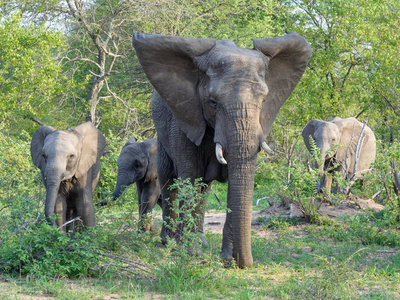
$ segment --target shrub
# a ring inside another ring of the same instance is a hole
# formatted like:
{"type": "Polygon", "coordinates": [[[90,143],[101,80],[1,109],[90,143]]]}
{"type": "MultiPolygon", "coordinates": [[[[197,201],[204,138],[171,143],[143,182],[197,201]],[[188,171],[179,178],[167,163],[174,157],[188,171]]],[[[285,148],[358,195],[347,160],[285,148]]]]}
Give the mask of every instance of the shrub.
{"type": "Polygon", "coordinates": [[[3,244],[0,245],[0,269],[5,272],[36,277],[48,277],[52,278],[67,277],[75,277],[87,275],[90,271],[90,268],[96,265],[97,257],[95,253],[95,248],[89,231],[75,234],[75,238],[71,238],[63,232],[43,221],[44,222],[34,223],[30,224],[15,234],[5,237],[3,244]]]}

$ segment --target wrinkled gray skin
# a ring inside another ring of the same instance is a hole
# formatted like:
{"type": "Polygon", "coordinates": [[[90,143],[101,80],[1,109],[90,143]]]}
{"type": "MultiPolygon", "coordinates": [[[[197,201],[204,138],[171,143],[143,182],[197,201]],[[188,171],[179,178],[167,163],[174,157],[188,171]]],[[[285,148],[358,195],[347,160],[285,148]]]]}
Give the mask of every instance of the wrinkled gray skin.
{"type": "MultiPolygon", "coordinates": [[[[41,126],[33,135],[31,143],[31,155],[33,162],[41,171],[43,181],[46,188],[45,214],[49,222],[53,225],[61,226],[65,222],[78,216],[82,219],[84,226],[91,226],[95,225],[95,216],[92,197],[92,194],[98,182],[100,171],[100,158],[103,153],[105,145],[105,138],[92,123],[88,122],[67,130],[56,130],[49,126],[41,126]],[[56,214],[60,215],[56,221],[53,217],[56,214]]],[[[61,227],[64,231],[73,227],[68,226],[61,227]]]]}
{"type": "MultiPolygon", "coordinates": [[[[139,211],[140,219],[145,214],[150,213],[157,202],[161,207],[161,194],[157,174],[156,160],[157,154],[157,139],[149,139],[138,143],[135,138],[130,138],[124,146],[117,160],[118,172],[116,187],[113,193],[113,198],[114,200],[120,196],[129,185],[136,183],[139,203],[139,211]]],[[[143,224],[142,230],[150,230],[149,224],[143,224]]]]}
{"type": "MultiPolygon", "coordinates": [[[[155,89],[152,101],[152,113],[158,137],[158,174],[162,191],[164,221],[171,214],[169,198],[173,199],[176,195],[167,189],[176,177],[196,179],[200,177],[208,184],[215,180],[223,182],[228,181],[228,190],[227,201],[228,211],[224,227],[221,258],[228,261],[234,258],[240,267],[252,266],[253,262],[250,239],[254,177],[256,166],[256,158],[278,112],[300,79],[311,55],[311,49],[309,43],[295,32],[282,37],[254,39],[254,49],[239,48],[230,40],[203,39],[157,35],[133,34],[133,45],[144,71],[155,89]]],[[[164,226],[163,234],[175,235],[179,233],[171,233],[164,226]]]]}
{"type": "MultiPolygon", "coordinates": [[[[302,135],[307,148],[311,153],[311,149],[309,137],[311,136],[320,150],[324,163],[318,167],[319,173],[322,177],[320,185],[320,190],[323,186],[329,194],[330,193],[332,182],[332,173],[336,171],[341,173],[343,177],[350,179],[354,173],[356,179],[369,170],[371,164],[375,161],[376,151],[376,142],[375,135],[369,127],[365,126],[364,130],[359,143],[358,142],[364,124],[352,117],[344,119],[337,117],[325,121],[314,119],[308,122],[302,131],[302,135]],[[357,142],[359,145],[359,157],[355,173],[354,170],[357,142]],[[335,151],[327,151],[337,145],[342,145],[335,151]],[[326,177],[322,174],[329,169],[332,169],[326,177]],[[331,167],[336,163],[340,164],[334,169],[331,167]]],[[[334,186],[333,193],[339,192],[338,186],[334,186]]]]}

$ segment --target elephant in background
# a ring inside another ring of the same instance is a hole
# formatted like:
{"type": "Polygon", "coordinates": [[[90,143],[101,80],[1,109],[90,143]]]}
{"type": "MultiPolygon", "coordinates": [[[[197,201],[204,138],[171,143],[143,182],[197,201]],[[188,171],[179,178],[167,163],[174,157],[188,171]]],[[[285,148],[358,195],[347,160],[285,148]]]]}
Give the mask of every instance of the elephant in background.
{"type": "MultiPolygon", "coordinates": [[[[148,213],[152,211],[157,202],[162,207],[161,202],[160,189],[157,174],[156,160],[157,158],[157,138],[149,139],[142,142],[136,142],[136,138],[130,138],[122,149],[117,161],[118,173],[116,187],[113,193],[113,200],[117,199],[129,185],[136,183],[139,205],[139,215],[141,219],[148,213]]],[[[141,229],[147,230],[151,229],[149,224],[141,224],[141,229]]]]}
{"type": "MultiPolygon", "coordinates": [[[[222,182],[228,181],[227,214],[223,232],[221,259],[228,261],[235,259],[239,267],[250,267],[253,263],[251,248],[251,225],[254,179],[257,155],[261,148],[272,154],[272,151],[264,141],[278,112],[301,78],[311,55],[311,48],[309,43],[297,33],[291,33],[280,37],[253,39],[254,49],[238,48],[233,41],[160,35],[147,35],[134,32],[133,43],[139,62],[154,88],[151,109],[158,137],[158,155],[157,166],[162,195],[164,225],[174,213],[171,210],[171,200],[176,197],[176,191],[171,191],[167,188],[175,178],[190,179],[202,178],[204,183],[209,184],[214,180],[222,182]]],[[[173,232],[165,225],[162,231],[162,239],[165,244],[167,235],[179,240],[180,230],[173,232]]],[[[198,209],[201,221],[205,210],[198,209]]]]}
{"type": "MultiPolygon", "coordinates": [[[[86,122],[76,127],[65,130],[56,130],[49,126],[42,126],[36,130],[32,137],[30,149],[32,158],[34,165],[41,170],[42,178],[46,189],[45,212],[46,217],[50,224],[60,226],[67,221],[79,216],[82,220],[84,226],[91,226],[95,225],[95,216],[93,204],[92,194],[99,180],[100,168],[100,158],[103,153],[105,145],[105,139],[101,132],[90,122],[86,122]],[[56,213],[60,217],[56,219],[53,217],[56,213]]],[[[72,225],[61,228],[65,231],[72,228],[72,225]]]]}
{"type": "MultiPolygon", "coordinates": [[[[311,136],[320,150],[321,156],[324,160],[323,164],[318,167],[319,173],[322,177],[319,190],[324,186],[329,194],[330,193],[332,182],[332,173],[335,171],[340,172],[344,178],[354,180],[360,177],[364,173],[369,171],[370,165],[375,161],[376,151],[376,140],[373,131],[368,127],[353,117],[343,119],[338,117],[335,117],[326,121],[314,119],[308,122],[302,131],[302,135],[307,148],[311,153],[310,136],[311,136]],[[335,151],[327,151],[338,144],[339,146],[335,151]],[[335,163],[339,165],[332,170],[335,163]],[[327,176],[322,175],[329,170],[327,176]]],[[[336,185],[333,190],[335,194],[339,191],[336,185]]]]}

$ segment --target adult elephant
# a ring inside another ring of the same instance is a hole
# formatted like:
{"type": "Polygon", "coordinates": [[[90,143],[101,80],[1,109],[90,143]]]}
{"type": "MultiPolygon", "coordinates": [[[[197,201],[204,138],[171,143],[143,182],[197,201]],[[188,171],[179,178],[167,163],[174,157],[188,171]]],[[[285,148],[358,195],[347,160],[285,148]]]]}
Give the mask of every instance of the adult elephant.
{"type": "MultiPolygon", "coordinates": [[[[322,176],[319,188],[325,187],[327,193],[330,193],[332,182],[332,173],[335,171],[340,172],[343,177],[353,180],[360,178],[361,175],[369,170],[371,164],[375,161],[376,151],[376,141],[374,133],[370,128],[353,117],[343,119],[339,117],[335,117],[326,121],[315,119],[309,121],[302,131],[302,135],[307,148],[311,153],[310,136],[315,142],[320,151],[323,163],[318,166],[320,176],[322,176]]],[[[336,185],[332,191],[336,193],[340,190],[336,185]]]]}
{"type": "MultiPolygon", "coordinates": [[[[45,212],[46,217],[51,224],[60,226],[70,219],[80,216],[84,226],[91,226],[95,225],[95,216],[92,197],[92,194],[99,180],[100,166],[100,158],[103,153],[105,145],[105,138],[100,132],[91,122],[87,122],[76,127],[65,130],[56,130],[49,126],[42,126],[33,133],[30,150],[33,162],[41,171],[43,181],[46,189],[45,212]],[[56,213],[59,217],[55,219],[56,213]]],[[[68,225],[68,228],[64,227],[61,229],[66,230],[70,228],[68,225]]]]}
{"type": "Polygon", "coordinates": [[[230,40],[203,39],[160,35],[147,35],[133,32],[133,45],[144,71],[155,89],[152,100],[152,114],[158,136],[158,176],[162,187],[163,213],[164,220],[168,220],[171,213],[169,199],[173,199],[176,195],[167,189],[174,178],[202,178],[207,184],[215,180],[223,182],[228,180],[227,213],[223,234],[221,258],[228,261],[234,258],[240,267],[252,266],[253,262],[250,239],[254,178],[257,154],[262,147],[268,152],[272,152],[264,141],[280,108],[291,93],[302,76],[311,55],[311,48],[308,42],[296,33],[278,37],[253,40],[254,49],[246,49],[238,47],[230,40]]]}
{"type": "Polygon", "coordinates": [[[146,215],[151,212],[157,202],[161,207],[161,195],[157,174],[156,160],[157,154],[157,139],[148,139],[142,142],[136,142],[136,138],[130,138],[122,149],[117,161],[118,173],[116,187],[113,193],[113,198],[114,200],[120,196],[129,185],[136,183],[139,205],[139,212],[141,227],[142,230],[150,230],[149,224],[144,224],[143,220],[146,215]]]}

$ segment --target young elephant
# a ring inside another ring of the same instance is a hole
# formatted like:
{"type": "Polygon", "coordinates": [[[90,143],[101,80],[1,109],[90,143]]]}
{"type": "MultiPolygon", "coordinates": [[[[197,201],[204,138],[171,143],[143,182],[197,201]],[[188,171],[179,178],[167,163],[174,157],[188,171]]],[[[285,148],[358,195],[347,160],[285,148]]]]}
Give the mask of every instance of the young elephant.
{"type": "MultiPolygon", "coordinates": [[[[81,217],[84,226],[91,226],[95,225],[95,216],[92,197],[92,194],[99,180],[100,166],[100,158],[103,153],[105,145],[105,138],[100,132],[91,122],[87,122],[76,127],[65,130],[57,130],[48,126],[41,126],[33,135],[31,143],[31,155],[33,162],[41,171],[43,181],[46,188],[45,215],[49,222],[54,225],[60,226],[69,220],[78,216],[81,217]],[[54,214],[60,215],[56,220],[54,214]]],[[[72,227],[68,226],[61,228],[65,231],[72,227]]]]}
{"type": "MultiPolygon", "coordinates": [[[[316,143],[316,146],[320,149],[321,155],[324,159],[324,163],[318,167],[321,175],[326,171],[332,167],[335,162],[339,165],[333,170],[331,170],[326,178],[321,178],[320,188],[324,185],[329,194],[332,181],[331,172],[336,171],[341,172],[342,176],[348,179],[356,179],[369,170],[371,164],[375,161],[376,151],[376,141],[375,136],[370,128],[352,117],[344,119],[336,117],[325,121],[314,119],[308,122],[302,131],[302,135],[307,148],[311,153],[311,149],[309,137],[311,136],[316,143]],[[327,151],[336,145],[340,146],[334,151],[327,151]]],[[[333,191],[335,193],[339,192],[336,186],[333,191]]]]}
{"type": "MultiPolygon", "coordinates": [[[[122,194],[126,187],[136,182],[139,204],[139,213],[141,221],[144,219],[144,215],[151,212],[157,202],[161,207],[160,189],[157,176],[156,158],[157,156],[157,138],[149,139],[138,143],[135,138],[130,138],[124,146],[117,160],[118,170],[118,176],[115,191],[114,189],[113,196],[114,200],[122,194]]],[[[145,230],[149,230],[150,228],[149,224],[141,224],[141,229],[145,230]]]]}

